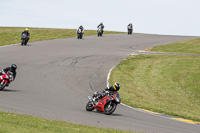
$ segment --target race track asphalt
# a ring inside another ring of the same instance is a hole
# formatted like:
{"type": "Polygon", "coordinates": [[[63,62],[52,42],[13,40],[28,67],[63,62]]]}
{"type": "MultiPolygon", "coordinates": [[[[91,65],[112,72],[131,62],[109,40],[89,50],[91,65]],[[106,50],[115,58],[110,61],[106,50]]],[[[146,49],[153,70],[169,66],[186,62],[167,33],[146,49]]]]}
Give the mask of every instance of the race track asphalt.
{"type": "Polygon", "coordinates": [[[119,105],[113,115],[108,116],[96,111],[88,112],[85,110],[85,106],[88,101],[87,96],[92,94],[95,91],[102,91],[106,86],[106,81],[107,75],[110,69],[124,58],[134,51],[141,50],[152,47],[178,41],[194,38],[197,37],[175,36],[154,35],[146,34],[134,34],[130,36],[126,34],[116,34],[112,35],[105,35],[102,37],[92,36],[84,37],[81,41],[75,38],[59,39],[34,42],[29,43],[28,46],[13,45],[0,48],[0,69],[9,66],[13,63],[16,63],[18,67],[16,80],[12,83],[5,90],[0,92],[0,110],[13,112],[21,114],[31,115],[44,118],[51,119],[61,120],[74,123],[100,127],[117,129],[153,133],[200,133],[200,126],[163,118],[138,111],[119,105]]]}

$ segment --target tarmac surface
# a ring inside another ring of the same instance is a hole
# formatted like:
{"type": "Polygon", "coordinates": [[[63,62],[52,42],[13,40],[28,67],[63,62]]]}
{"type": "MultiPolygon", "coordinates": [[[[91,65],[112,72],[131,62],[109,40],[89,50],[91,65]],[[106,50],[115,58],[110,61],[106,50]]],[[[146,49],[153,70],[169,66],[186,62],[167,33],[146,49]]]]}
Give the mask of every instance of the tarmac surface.
{"type": "Polygon", "coordinates": [[[92,36],[84,37],[81,41],[75,38],[59,39],[34,42],[29,43],[27,46],[15,45],[3,47],[0,48],[0,67],[1,69],[14,63],[18,66],[16,79],[5,90],[0,92],[0,110],[13,112],[21,114],[30,115],[49,119],[53,119],[92,126],[125,130],[153,133],[200,133],[200,125],[190,124],[160,117],[146,113],[131,109],[125,106],[118,105],[116,110],[113,114],[108,116],[96,111],[88,112],[84,109],[88,100],[87,96],[92,95],[94,91],[102,91],[106,86],[107,74],[111,68],[134,51],[147,49],[156,46],[178,41],[195,38],[197,37],[177,36],[151,35],[152,34],[134,34],[130,36],[126,34],[116,34],[114,35],[103,35],[103,37],[92,36]]]}

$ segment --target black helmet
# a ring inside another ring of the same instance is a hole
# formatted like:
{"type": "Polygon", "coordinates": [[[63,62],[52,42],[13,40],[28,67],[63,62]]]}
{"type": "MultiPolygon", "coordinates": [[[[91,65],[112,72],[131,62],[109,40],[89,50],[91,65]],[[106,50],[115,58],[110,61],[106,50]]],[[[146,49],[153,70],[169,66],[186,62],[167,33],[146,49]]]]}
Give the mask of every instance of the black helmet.
{"type": "Polygon", "coordinates": [[[114,90],[118,91],[120,88],[120,84],[117,82],[116,81],[113,85],[114,90]]]}
{"type": "Polygon", "coordinates": [[[17,69],[17,65],[16,64],[12,64],[11,66],[11,70],[16,70],[17,69]]]}

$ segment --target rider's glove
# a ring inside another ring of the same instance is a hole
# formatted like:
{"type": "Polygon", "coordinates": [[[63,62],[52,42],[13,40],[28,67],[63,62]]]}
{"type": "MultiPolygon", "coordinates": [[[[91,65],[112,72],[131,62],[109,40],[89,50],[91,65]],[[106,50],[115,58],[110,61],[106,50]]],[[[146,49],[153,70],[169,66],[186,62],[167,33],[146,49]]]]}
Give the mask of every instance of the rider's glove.
{"type": "Polygon", "coordinates": [[[109,91],[103,91],[107,94],[109,94],[109,91]]]}

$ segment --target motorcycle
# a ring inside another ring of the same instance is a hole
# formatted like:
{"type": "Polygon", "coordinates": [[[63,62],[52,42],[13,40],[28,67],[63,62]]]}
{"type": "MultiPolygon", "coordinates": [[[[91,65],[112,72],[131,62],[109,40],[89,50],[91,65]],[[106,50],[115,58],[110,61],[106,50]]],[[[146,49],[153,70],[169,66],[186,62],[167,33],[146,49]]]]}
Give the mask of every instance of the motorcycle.
{"type": "Polygon", "coordinates": [[[13,73],[8,71],[9,72],[7,72],[4,74],[0,76],[0,92],[2,90],[7,86],[14,80],[13,73]]]}
{"type": "Polygon", "coordinates": [[[28,37],[27,34],[23,33],[21,37],[21,41],[22,39],[21,44],[22,45],[27,45],[28,41],[28,37]]]}
{"type": "Polygon", "coordinates": [[[133,30],[131,27],[132,26],[128,26],[127,30],[128,28],[128,35],[131,35],[133,30]]]}
{"type": "Polygon", "coordinates": [[[93,111],[95,109],[98,111],[104,112],[107,116],[108,115],[112,114],[115,110],[118,104],[120,104],[121,100],[121,98],[118,92],[114,92],[113,94],[106,93],[104,97],[101,98],[96,100],[95,96],[96,97],[97,97],[101,95],[99,92],[95,92],[95,95],[94,93],[93,98],[90,96],[88,96],[89,101],[86,105],[86,110],[89,111],[93,111]]]}
{"type": "Polygon", "coordinates": [[[97,35],[98,37],[103,35],[103,30],[100,26],[97,31],[97,35]]]}
{"type": "Polygon", "coordinates": [[[83,35],[83,31],[80,29],[78,29],[77,32],[77,39],[82,39],[83,35]]]}

